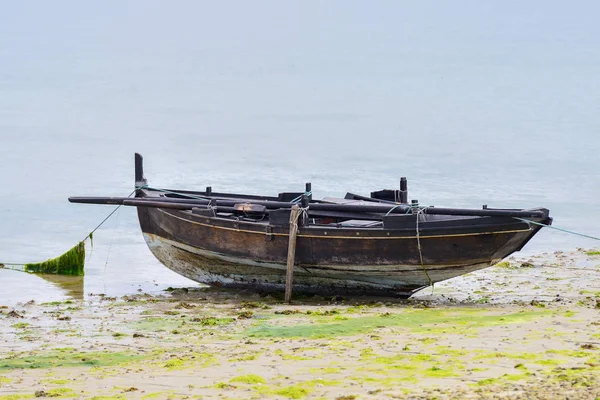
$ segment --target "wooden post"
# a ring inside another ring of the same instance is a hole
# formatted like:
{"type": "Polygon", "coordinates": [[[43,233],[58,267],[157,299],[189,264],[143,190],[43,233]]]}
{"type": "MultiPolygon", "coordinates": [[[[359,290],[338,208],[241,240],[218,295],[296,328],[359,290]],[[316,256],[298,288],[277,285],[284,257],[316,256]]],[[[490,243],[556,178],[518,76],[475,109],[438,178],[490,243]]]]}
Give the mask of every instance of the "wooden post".
{"type": "Polygon", "coordinates": [[[306,194],[302,194],[301,197],[301,204],[303,208],[305,208],[309,206],[310,199],[309,198],[306,194]]]}
{"type": "Polygon", "coordinates": [[[407,182],[407,178],[405,177],[401,177],[400,184],[400,203],[405,204],[409,203],[408,202],[408,195],[407,182]]]}
{"type": "Polygon", "coordinates": [[[290,305],[291,301],[293,280],[293,272],[295,256],[296,245],[296,241],[298,229],[297,218],[298,220],[299,206],[297,205],[293,205],[291,210],[290,217],[290,226],[288,247],[287,264],[286,276],[285,297],[285,302],[290,305]]]}

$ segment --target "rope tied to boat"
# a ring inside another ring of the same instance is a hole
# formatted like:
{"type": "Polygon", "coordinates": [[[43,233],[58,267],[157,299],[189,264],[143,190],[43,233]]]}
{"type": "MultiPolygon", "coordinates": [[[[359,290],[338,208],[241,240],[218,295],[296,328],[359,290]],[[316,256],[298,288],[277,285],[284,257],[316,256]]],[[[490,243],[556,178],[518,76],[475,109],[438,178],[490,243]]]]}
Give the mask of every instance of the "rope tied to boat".
{"type": "Polygon", "coordinates": [[[597,237],[569,230],[538,222],[522,218],[517,217],[513,217],[514,219],[519,220],[523,222],[540,226],[545,227],[559,231],[587,238],[600,241],[600,237],[597,237]]]}
{"type": "Polygon", "coordinates": [[[419,222],[421,215],[425,214],[428,207],[416,205],[399,203],[392,207],[385,215],[386,217],[390,215],[396,208],[403,206],[407,206],[406,214],[412,213],[416,214],[416,234],[417,246],[419,254],[419,258],[421,266],[426,277],[433,290],[434,286],[434,283],[430,277],[426,268],[424,264],[421,245],[419,227],[419,222]]]}
{"type": "Polygon", "coordinates": [[[297,225],[300,216],[302,216],[304,220],[304,217],[308,218],[308,214],[309,206],[308,206],[304,208],[303,207],[299,207],[299,211],[295,218],[294,223],[298,229],[299,228],[297,225]]]}
{"type": "Polygon", "coordinates": [[[425,214],[427,207],[420,207],[416,206],[417,211],[416,214],[416,233],[417,245],[419,253],[420,263],[424,273],[428,280],[432,288],[432,294],[434,289],[434,283],[430,277],[426,268],[424,264],[420,239],[419,222],[421,215],[425,214]]]}
{"type": "Polygon", "coordinates": [[[292,203],[296,203],[300,202],[303,196],[304,196],[308,197],[312,195],[312,191],[307,191],[309,192],[304,192],[304,193],[298,196],[290,201],[292,203]]]}
{"type": "Polygon", "coordinates": [[[407,214],[411,213],[415,210],[417,210],[417,212],[423,211],[424,212],[430,207],[426,206],[422,206],[409,204],[400,203],[393,206],[390,210],[389,209],[385,215],[385,216],[389,216],[396,208],[401,207],[407,207],[405,214],[407,214]]]}
{"type": "MultiPolygon", "coordinates": [[[[399,207],[405,205],[403,204],[398,204],[396,205],[389,210],[385,215],[386,216],[390,216],[388,215],[394,211],[392,210],[394,210],[399,207]]],[[[408,214],[408,211],[407,212],[408,214]]]]}
{"type": "Polygon", "coordinates": [[[205,196],[195,195],[184,193],[172,191],[166,189],[156,188],[151,187],[147,185],[143,185],[143,186],[136,187],[135,191],[136,190],[147,189],[152,191],[156,191],[167,194],[171,194],[188,198],[202,200],[211,200],[211,198],[205,196]]]}

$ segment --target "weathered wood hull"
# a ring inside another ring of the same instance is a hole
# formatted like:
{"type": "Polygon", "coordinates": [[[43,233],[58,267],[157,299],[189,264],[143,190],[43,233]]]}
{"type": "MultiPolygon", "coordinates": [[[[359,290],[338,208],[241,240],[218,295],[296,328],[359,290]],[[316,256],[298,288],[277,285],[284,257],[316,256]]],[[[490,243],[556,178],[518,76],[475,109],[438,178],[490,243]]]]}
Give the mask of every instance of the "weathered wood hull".
{"type": "MultiPolygon", "coordinates": [[[[408,224],[395,229],[312,226],[301,227],[298,235],[294,275],[294,292],[325,294],[342,294],[388,295],[407,297],[423,287],[493,265],[506,256],[520,249],[541,227],[511,218],[486,217],[482,218],[466,218],[462,221],[451,223],[421,222],[417,239],[416,226],[408,224]]],[[[196,215],[189,211],[138,207],[139,220],[146,242],[155,256],[170,269],[197,282],[224,287],[245,288],[257,291],[284,291],[289,228],[262,222],[250,222],[196,215]]]]}

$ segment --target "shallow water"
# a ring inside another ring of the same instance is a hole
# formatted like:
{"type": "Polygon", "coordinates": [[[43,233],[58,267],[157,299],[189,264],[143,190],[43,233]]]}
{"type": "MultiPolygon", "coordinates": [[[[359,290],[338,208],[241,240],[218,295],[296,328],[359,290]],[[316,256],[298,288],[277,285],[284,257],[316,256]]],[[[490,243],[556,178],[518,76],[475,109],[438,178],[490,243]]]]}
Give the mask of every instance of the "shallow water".
{"type": "MultiPolygon", "coordinates": [[[[334,2],[291,5],[277,2],[238,4],[235,12],[219,4],[114,1],[97,6],[75,2],[9,4],[0,16],[0,177],[0,262],[31,262],[53,257],[73,246],[110,212],[111,207],[68,204],[68,195],[128,195],[133,187],[133,152],[145,155],[146,174],[152,186],[196,188],[273,194],[286,190],[301,190],[309,180],[317,197],[396,187],[400,176],[408,176],[410,197],[428,205],[460,207],[548,207],[559,227],[598,235],[600,117],[596,109],[600,99],[600,50],[595,40],[600,32],[595,20],[599,6],[591,1],[566,6],[562,2],[442,5],[428,1],[417,4],[380,3],[378,7],[334,2]]],[[[144,245],[133,209],[123,209],[96,233],[93,252],[87,264],[83,293],[123,294],[193,284],[161,266],[144,245]]],[[[69,292],[36,276],[0,269],[0,305],[33,299],[44,301],[67,296],[69,292]]],[[[545,230],[525,247],[526,254],[595,246],[595,241],[545,230]]]]}

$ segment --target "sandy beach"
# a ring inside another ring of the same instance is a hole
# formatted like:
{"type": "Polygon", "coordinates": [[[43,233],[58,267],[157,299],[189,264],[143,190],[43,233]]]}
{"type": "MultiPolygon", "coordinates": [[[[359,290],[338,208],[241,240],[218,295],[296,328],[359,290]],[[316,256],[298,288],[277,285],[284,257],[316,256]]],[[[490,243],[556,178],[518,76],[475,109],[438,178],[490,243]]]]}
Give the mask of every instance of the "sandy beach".
{"type": "Polygon", "coordinates": [[[158,296],[145,293],[113,299],[100,293],[86,295],[84,299],[45,303],[26,302],[15,307],[0,306],[0,400],[46,397],[85,399],[413,399],[427,398],[596,399],[600,392],[600,254],[583,250],[571,253],[544,254],[526,259],[513,258],[492,268],[458,278],[422,291],[409,300],[383,298],[297,297],[291,305],[284,305],[280,297],[227,290],[174,288],[158,296]]]}

